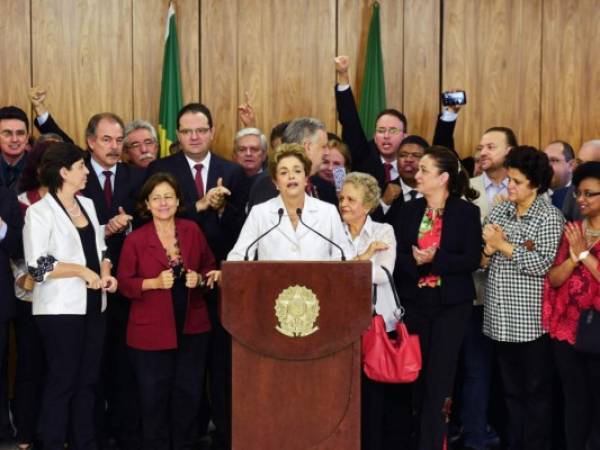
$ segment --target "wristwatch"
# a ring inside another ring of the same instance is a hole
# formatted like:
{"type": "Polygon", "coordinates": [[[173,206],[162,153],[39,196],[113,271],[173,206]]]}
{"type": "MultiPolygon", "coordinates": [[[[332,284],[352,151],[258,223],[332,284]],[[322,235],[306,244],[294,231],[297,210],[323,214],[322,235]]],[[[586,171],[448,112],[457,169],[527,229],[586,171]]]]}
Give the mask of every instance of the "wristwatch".
{"type": "Polygon", "coordinates": [[[582,252],[577,256],[578,261],[581,261],[588,257],[590,253],[589,250],[586,250],[582,252]]]}

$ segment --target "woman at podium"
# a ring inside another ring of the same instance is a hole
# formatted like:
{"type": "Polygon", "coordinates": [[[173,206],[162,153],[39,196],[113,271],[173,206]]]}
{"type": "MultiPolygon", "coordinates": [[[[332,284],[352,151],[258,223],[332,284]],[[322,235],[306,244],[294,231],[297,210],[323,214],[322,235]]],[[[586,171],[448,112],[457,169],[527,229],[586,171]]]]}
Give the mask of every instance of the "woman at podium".
{"type": "Polygon", "coordinates": [[[347,243],[339,213],[333,205],[307,195],[306,191],[310,189],[308,175],[311,171],[311,162],[301,144],[281,144],[269,160],[269,168],[270,174],[279,192],[278,196],[252,208],[235,245],[226,259],[234,261],[247,260],[341,260],[354,257],[353,251],[347,243]]]}

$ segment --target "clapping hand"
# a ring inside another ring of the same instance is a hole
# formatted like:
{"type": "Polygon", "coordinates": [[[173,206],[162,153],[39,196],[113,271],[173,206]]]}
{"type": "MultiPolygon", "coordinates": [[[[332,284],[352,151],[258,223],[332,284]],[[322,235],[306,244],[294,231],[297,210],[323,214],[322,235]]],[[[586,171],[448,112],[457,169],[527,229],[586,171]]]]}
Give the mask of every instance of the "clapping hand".
{"type": "Polygon", "coordinates": [[[486,224],[483,229],[483,238],[486,244],[486,246],[490,247],[493,251],[497,251],[502,243],[507,240],[504,232],[502,228],[497,224],[486,224]]]}
{"type": "Polygon", "coordinates": [[[118,209],[119,213],[117,215],[110,219],[106,226],[106,230],[105,232],[107,237],[121,232],[125,230],[133,219],[131,215],[127,214],[123,208],[120,205],[118,209]]]}
{"type": "Polygon", "coordinates": [[[196,272],[188,269],[186,273],[185,280],[186,278],[185,285],[186,287],[192,289],[198,287],[200,283],[201,279],[200,275],[196,272]]]}
{"type": "Polygon", "coordinates": [[[586,242],[584,236],[580,227],[574,223],[568,222],[565,226],[565,235],[569,243],[569,250],[571,258],[574,262],[579,262],[578,255],[586,250],[586,242]]]}
{"type": "Polygon", "coordinates": [[[109,293],[113,293],[116,292],[117,288],[117,283],[118,285],[116,278],[113,276],[108,275],[101,278],[101,285],[103,290],[109,293]]]}
{"type": "Polygon", "coordinates": [[[433,245],[425,249],[420,249],[414,245],[412,246],[413,256],[417,265],[421,265],[429,263],[433,260],[437,250],[437,245],[433,245]]]}

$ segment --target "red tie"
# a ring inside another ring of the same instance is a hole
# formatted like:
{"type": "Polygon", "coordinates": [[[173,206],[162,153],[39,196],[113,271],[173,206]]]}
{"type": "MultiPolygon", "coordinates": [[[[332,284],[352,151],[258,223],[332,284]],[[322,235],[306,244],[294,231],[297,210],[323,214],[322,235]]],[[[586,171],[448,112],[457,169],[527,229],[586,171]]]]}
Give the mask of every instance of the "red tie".
{"type": "Polygon", "coordinates": [[[198,195],[198,198],[201,199],[204,195],[204,187],[202,177],[202,173],[201,173],[203,166],[203,164],[196,164],[195,163],[194,168],[196,170],[195,177],[195,182],[198,195]]]}
{"type": "Polygon", "coordinates": [[[104,187],[103,187],[106,206],[110,211],[112,204],[112,195],[111,176],[113,175],[111,171],[103,171],[103,175],[105,176],[104,187]]]}
{"type": "Polygon", "coordinates": [[[385,175],[385,183],[389,183],[391,180],[391,172],[393,167],[391,163],[384,163],[385,175]]]}

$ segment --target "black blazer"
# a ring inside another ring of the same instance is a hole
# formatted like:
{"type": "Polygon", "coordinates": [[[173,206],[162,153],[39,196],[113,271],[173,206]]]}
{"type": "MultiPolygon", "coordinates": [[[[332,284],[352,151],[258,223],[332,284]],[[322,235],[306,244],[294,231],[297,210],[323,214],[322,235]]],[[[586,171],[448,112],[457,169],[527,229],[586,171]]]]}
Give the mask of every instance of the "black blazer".
{"type": "MultiPolygon", "coordinates": [[[[252,185],[249,193],[248,204],[248,212],[254,206],[269,200],[278,196],[278,191],[270,176],[267,172],[262,172],[256,179],[252,185]]],[[[309,178],[314,188],[313,196],[321,200],[332,204],[337,207],[338,203],[338,197],[333,184],[323,179],[317,175],[314,175],[309,178]]]]}
{"type": "Polygon", "coordinates": [[[14,281],[12,271],[10,265],[10,258],[17,259],[23,258],[23,247],[22,240],[23,218],[21,210],[15,193],[6,187],[0,186],[0,216],[7,225],[7,232],[4,239],[0,241],[0,297],[3,299],[0,302],[0,321],[6,322],[15,316],[16,298],[14,292],[14,281]]]}
{"type": "MultiPolygon", "coordinates": [[[[134,225],[137,225],[139,221],[136,206],[142,184],[144,180],[144,171],[140,169],[125,163],[118,162],[115,175],[111,209],[107,208],[105,201],[103,186],[101,185],[88,157],[85,162],[89,172],[87,183],[85,188],[82,192],[83,195],[93,200],[100,225],[105,225],[113,217],[119,214],[118,208],[122,206],[126,213],[134,216],[134,225]]],[[[125,231],[114,235],[106,239],[109,256],[116,270],[121,250],[125,237],[125,231]]]]}
{"type": "Polygon", "coordinates": [[[195,207],[198,197],[195,182],[189,165],[182,151],[168,157],[156,160],[150,164],[147,170],[147,177],[158,172],[166,172],[172,174],[179,181],[185,204],[185,210],[182,216],[198,223],[204,233],[218,264],[224,260],[236,241],[245,219],[244,209],[247,199],[247,193],[243,191],[246,184],[243,169],[239,165],[223,159],[212,152],[206,185],[207,191],[217,185],[218,178],[222,178],[223,185],[231,191],[231,195],[227,200],[223,214],[219,217],[218,213],[211,209],[198,213],[195,207]]]}
{"type": "Polygon", "coordinates": [[[45,123],[40,125],[35,117],[34,124],[35,126],[41,134],[49,133],[53,133],[61,136],[65,143],[75,143],[70,136],[60,128],[60,127],[55,121],[51,114],[49,114],[47,119],[45,123]]]}
{"type": "Polygon", "coordinates": [[[426,207],[426,200],[422,198],[406,203],[395,217],[393,225],[397,242],[397,255],[394,276],[400,298],[407,301],[415,301],[417,294],[417,285],[419,277],[430,273],[442,276],[441,295],[443,304],[454,304],[474,301],[476,294],[472,274],[479,266],[482,246],[482,229],[478,207],[464,200],[454,197],[449,197],[444,210],[441,243],[431,264],[417,266],[412,254],[412,246],[417,244],[418,232],[426,207]]]}

